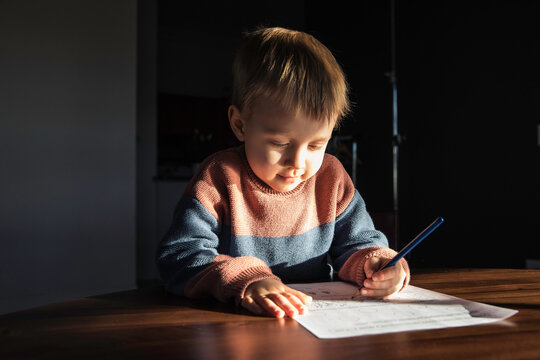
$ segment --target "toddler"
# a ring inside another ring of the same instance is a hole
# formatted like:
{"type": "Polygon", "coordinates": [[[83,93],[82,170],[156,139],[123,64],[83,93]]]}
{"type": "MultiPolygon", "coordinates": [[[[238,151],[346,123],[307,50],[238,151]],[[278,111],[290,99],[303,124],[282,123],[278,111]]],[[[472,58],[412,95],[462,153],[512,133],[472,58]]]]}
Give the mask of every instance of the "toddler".
{"type": "Polygon", "coordinates": [[[311,299],[308,295],[290,288],[285,283],[292,282],[332,280],[335,273],[341,280],[363,285],[361,295],[374,298],[386,298],[407,286],[410,276],[406,261],[402,259],[396,266],[379,271],[397,252],[389,248],[385,235],[375,229],[364,202],[341,163],[325,150],[334,130],[349,110],[346,79],[330,50],[309,34],[282,28],[260,28],[246,35],[233,63],[233,94],[228,113],[231,129],[243,145],[219,152],[204,160],[187,187],[176,208],[172,225],[158,247],[157,264],[166,289],[175,294],[192,298],[212,296],[222,301],[233,301],[254,313],[280,317],[303,314],[311,299]]]}

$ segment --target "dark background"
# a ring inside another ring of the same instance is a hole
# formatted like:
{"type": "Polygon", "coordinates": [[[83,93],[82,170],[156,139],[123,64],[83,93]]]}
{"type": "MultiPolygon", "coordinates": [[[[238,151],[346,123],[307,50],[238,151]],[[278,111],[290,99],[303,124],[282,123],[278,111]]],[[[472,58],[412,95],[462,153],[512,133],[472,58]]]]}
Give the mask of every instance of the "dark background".
{"type": "MultiPolygon", "coordinates": [[[[539,204],[539,171],[538,106],[535,100],[540,93],[538,64],[540,60],[538,39],[540,3],[531,1],[398,1],[395,8],[396,70],[398,85],[399,130],[404,139],[399,149],[398,247],[402,246],[440,215],[447,221],[409,256],[413,267],[524,267],[527,258],[540,259],[539,204]]],[[[391,1],[359,1],[354,8],[347,1],[319,2],[288,2],[293,10],[285,11],[276,5],[244,3],[233,5],[218,5],[209,10],[202,4],[181,4],[175,1],[159,1],[159,18],[160,39],[173,28],[182,29],[203,28],[206,33],[227,33],[238,40],[242,31],[253,29],[257,25],[283,26],[310,32],[333,51],[348,77],[354,110],[337,135],[353,137],[358,143],[357,187],[366,200],[369,209],[376,219],[393,214],[392,185],[392,91],[388,75],[392,68],[391,1]]],[[[193,136],[193,130],[212,132],[211,128],[219,128],[217,137],[202,152],[191,153],[193,162],[234,140],[227,128],[225,113],[228,89],[225,85],[222,96],[186,98],[186,94],[160,95],[159,138],[160,165],[166,164],[176,152],[164,145],[177,143],[180,136],[193,136]],[[197,117],[202,114],[197,109],[183,117],[167,111],[173,103],[184,103],[184,109],[204,99],[207,103],[214,101],[216,110],[208,117],[197,117]],[[175,137],[170,137],[170,126],[161,126],[170,121],[189,121],[188,127],[175,137]]],[[[160,50],[157,65],[167,63],[168,51],[160,50]]],[[[231,64],[233,53],[224,53],[223,62],[231,64]]],[[[186,148],[193,148],[193,143],[183,141],[186,148]]],[[[205,68],[191,69],[200,75],[205,68]]],[[[181,149],[176,149],[177,154],[187,154],[181,149]]]]}
{"type": "MultiPolygon", "coordinates": [[[[351,172],[352,166],[349,152],[352,139],[358,142],[357,185],[378,225],[392,238],[392,91],[387,73],[391,71],[391,0],[333,1],[329,2],[277,0],[268,1],[62,0],[0,0],[0,314],[74,298],[130,289],[158,278],[154,260],[156,246],[171,220],[174,206],[198,163],[207,154],[235,143],[225,117],[231,83],[231,63],[242,32],[258,25],[283,26],[310,32],[329,47],[343,67],[350,84],[354,110],[335,137],[340,141],[331,147],[351,172]]],[[[396,65],[400,132],[405,139],[399,148],[399,181],[398,242],[394,247],[402,247],[439,215],[447,221],[410,254],[409,261],[415,267],[527,267],[527,259],[540,260],[539,205],[539,118],[537,100],[540,96],[539,1],[518,0],[494,1],[401,1],[396,1],[396,65]]]]}

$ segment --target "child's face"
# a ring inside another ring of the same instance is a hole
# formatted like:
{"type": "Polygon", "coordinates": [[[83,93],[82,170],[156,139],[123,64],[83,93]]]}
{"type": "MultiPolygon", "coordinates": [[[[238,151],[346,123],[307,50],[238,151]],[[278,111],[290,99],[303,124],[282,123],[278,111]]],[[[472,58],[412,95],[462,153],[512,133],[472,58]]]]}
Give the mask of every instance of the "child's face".
{"type": "Polygon", "coordinates": [[[228,110],[233,130],[240,141],[244,141],[247,159],[251,168],[258,178],[275,190],[281,192],[291,191],[318,171],[322,163],[327,144],[332,134],[333,124],[313,119],[301,113],[297,114],[286,111],[278,105],[269,101],[256,101],[252,107],[248,118],[243,117],[243,113],[233,106],[228,110]]]}

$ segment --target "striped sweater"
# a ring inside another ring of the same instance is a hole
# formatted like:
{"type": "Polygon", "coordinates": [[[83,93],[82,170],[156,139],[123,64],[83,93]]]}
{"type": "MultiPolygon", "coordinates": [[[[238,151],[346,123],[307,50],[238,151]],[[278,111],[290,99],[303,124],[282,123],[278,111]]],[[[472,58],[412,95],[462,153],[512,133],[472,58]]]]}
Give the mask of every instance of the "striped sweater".
{"type": "Polygon", "coordinates": [[[391,257],[396,253],[389,248],[385,235],[375,229],[364,202],[341,163],[332,155],[326,154],[320,170],[313,176],[300,184],[292,191],[281,193],[274,190],[257,178],[250,168],[242,146],[216,153],[205,160],[187,187],[176,208],[172,225],[157,249],[156,260],[160,274],[167,290],[175,294],[191,297],[213,296],[222,301],[233,299],[239,301],[248,285],[258,280],[273,278],[286,282],[318,281],[331,280],[334,272],[343,280],[361,284],[364,279],[363,264],[371,256],[391,257]]]}

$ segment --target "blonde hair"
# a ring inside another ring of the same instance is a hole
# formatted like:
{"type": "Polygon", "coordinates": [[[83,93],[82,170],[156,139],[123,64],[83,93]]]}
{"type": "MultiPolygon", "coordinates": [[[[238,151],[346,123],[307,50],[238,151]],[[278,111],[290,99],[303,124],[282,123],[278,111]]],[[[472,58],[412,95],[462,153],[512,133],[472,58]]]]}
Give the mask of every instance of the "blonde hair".
{"type": "Polygon", "coordinates": [[[348,88],[344,73],[333,55],[325,46],[312,36],[306,33],[277,27],[271,28],[261,28],[246,34],[243,42],[238,50],[233,65],[233,79],[232,104],[236,106],[241,110],[250,108],[256,99],[263,97],[272,99],[289,111],[301,112],[318,120],[330,122],[334,122],[337,128],[340,120],[349,112],[348,88]]]}

